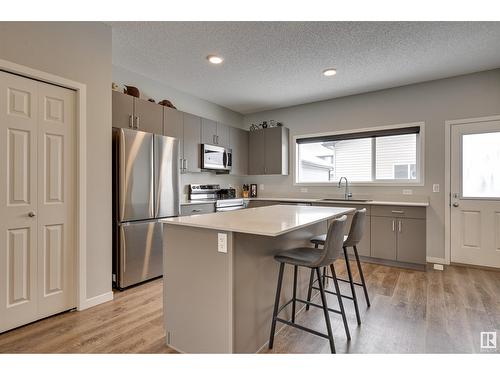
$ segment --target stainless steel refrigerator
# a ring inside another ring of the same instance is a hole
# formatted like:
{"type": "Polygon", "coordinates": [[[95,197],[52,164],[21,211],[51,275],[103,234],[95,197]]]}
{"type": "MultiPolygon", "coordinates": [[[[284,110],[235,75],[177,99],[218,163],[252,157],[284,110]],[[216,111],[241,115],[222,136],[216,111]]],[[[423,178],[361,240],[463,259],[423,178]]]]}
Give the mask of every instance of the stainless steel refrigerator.
{"type": "Polygon", "coordinates": [[[121,289],[163,275],[162,255],[163,247],[162,225],[158,219],[179,215],[179,139],[129,129],[113,128],[113,271],[113,279],[116,287],[121,289]]]}

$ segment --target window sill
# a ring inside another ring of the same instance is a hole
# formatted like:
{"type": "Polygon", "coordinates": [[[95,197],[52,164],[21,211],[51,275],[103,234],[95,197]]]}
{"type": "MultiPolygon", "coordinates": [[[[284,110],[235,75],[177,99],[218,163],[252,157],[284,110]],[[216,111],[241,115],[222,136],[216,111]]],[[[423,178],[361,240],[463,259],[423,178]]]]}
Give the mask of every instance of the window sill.
{"type": "MultiPolygon", "coordinates": [[[[349,187],[353,186],[354,187],[420,187],[425,186],[425,182],[384,182],[349,182],[349,187]]],[[[318,183],[308,182],[294,182],[293,186],[315,187],[313,186],[324,187],[337,187],[338,182],[328,182],[330,183],[322,182],[318,183]]]]}

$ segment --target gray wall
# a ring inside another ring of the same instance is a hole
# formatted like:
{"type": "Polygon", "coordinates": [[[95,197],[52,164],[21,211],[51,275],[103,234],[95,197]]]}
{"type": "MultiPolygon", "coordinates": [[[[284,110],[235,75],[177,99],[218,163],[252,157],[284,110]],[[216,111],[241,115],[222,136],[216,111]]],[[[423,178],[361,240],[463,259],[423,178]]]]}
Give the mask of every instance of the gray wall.
{"type": "Polygon", "coordinates": [[[0,22],[0,58],[86,84],[87,88],[87,142],[91,151],[87,153],[87,232],[87,299],[111,291],[112,256],[111,217],[111,62],[111,28],[101,23],[71,22],[0,22]]]}
{"type": "MultiPolygon", "coordinates": [[[[444,187],[445,179],[445,138],[445,120],[487,116],[500,114],[500,69],[484,72],[347,97],[247,115],[244,119],[246,129],[253,123],[271,119],[283,122],[290,130],[290,140],[296,135],[347,129],[352,129],[421,121],[425,121],[425,186],[412,188],[417,199],[423,196],[429,199],[427,230],[427,256],[444,258],[444,227],[445,205],[444,187]],[[436,183],[440,184],[440,193],[432,193],[432,186],[436,183]]],[[[300,193],[300,186],[294,186],[292,173],[288,176],[248,176],[244,182],[264,184],[265,190],[259,192],[261,196],[278,196],[282,195],[305,196],[319,196],[341,192],[333,187],[308,187],[308,194],[300,193]]],[[[353,195],[360,194],[381,198],[408,199],[402,193],[402,187],[352,187],[353,195]]]]}
{"type": "Polygon", "coordinates": [[[113,81],[122,85],[126,84],[138,87],[141,93],[141,97],[148,99],[153,98],[157,102],[166,99],[170,100],[179,110],[224,123],[232,126],[239,127],[243,127],[243,115],[226,108],[183,92],[145,76],[128,70],[122,67],[118,66],[119,62],[113,62],[114,64],[112,69],[113,81]]]}

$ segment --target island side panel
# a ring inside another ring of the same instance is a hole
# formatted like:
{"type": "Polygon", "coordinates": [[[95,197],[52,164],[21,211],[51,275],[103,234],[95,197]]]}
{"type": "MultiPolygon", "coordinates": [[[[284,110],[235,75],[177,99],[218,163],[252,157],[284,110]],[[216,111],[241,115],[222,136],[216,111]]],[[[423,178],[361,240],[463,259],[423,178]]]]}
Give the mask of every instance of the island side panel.
{"type": "Polygon", "coordinates": [[[232,233],[206,229],[183,226],[164,224],[164,315],[167,344],[179,351],[187,353],[231,353],[233,346],[233,288],[233,275],[232,271],[233,243],[232,233]],[[227,253],[218,252],[218,233],[227,233],[227,253]]]}
{"type": "MultiPolygon", "coordinates": [[[[310,240],[315,235],[326,233],[326,221],[276,237],[271,237],[239,233],[234,233],[233,243],[234,251],[233,259],[234,265],[233,273],[234,285],[234,353],[254,353],[258,351],[268,342],[277,283],[279,265],[273,258],[275,254],[281,251],[297,247],[311,247],[310,240]]],[[[286,265],[281,295],[281,304],[285,303],[292,297],[293,279],[293,266],[286,265]]],[[[310,272],[308,268],[299,267],[297,296],[306,300],[310,272]]],[[[280,316],[286,319],[291,317],[291,305],[281,312],[280,316]]],[[[297,310],[302,308],[303,304],[297,302],[297,310]]],[[[277,330],[281,328],[283,324],[278,323],[277,330]]]]}

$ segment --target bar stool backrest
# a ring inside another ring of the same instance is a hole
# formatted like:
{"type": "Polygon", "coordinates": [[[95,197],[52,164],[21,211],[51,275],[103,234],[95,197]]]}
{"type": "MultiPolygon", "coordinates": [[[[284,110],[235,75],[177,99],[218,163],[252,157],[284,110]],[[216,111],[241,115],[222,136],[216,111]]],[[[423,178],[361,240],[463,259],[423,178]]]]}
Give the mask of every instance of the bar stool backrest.
{"type": "Polygon", "coordinates": [[[328,266],[334,262],[338,258],[341,253],[343,245],[343,241],[344,233],[347,217],[345,215],[337,219],[333,220],[328,229],[324,247],[324,254],[318,265],[318,267],[328,266]]]}
{"type": "Polygon", "coordinates": [[[351,247],[356,246],[361,240],[363,236],[364,232],[366,217],[366,208],[358,210],[354,213],[349,233],[347,238],[343,245],[346,247],[351,247]]]}

